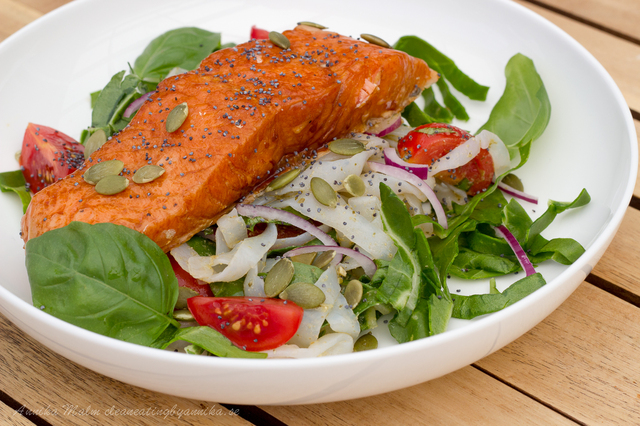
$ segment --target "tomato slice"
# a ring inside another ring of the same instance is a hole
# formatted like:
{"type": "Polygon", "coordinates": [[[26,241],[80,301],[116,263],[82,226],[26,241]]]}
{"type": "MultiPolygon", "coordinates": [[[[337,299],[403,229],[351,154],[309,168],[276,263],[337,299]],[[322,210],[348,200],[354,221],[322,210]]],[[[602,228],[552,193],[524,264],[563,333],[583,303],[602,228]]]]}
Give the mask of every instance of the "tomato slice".
{"type": "Polygon", "coordinates": [[[49,127],[29,123],[25,132],[20,158],[20,163],[28,188],[34,193],[72,173],[84,163],[84,146],[65,134],[49,127]]]}
{"type": "MultiPolygon", "coordinates": [[[[418,127],[399,140],[398,147],[399,155],[408,162],[430,165],[470,138],[471,134],[454,126],[441,123],[431,123],[418,127]]],[[[452,171],[443,171],[437,174],[436,178],[465,190],[470,195],[474,195],[482,191],[491,185],[494,174],[494,166],[492,157],[486,149],[482,149],[478,155],[466,164],[452,171]]]]}
{"type": "Polygon", "coordinates": [[[177,278],[179,286],[189,288],[197,292],[202,296],[208,296],[212,297],[214,295],[208,283],[198,280],[191,275],[181,267],[173,257],[174,256],[168,255],[171,262],[171,265],[177,278]]]}
{"type": "Polygon", "coordinates": [[[215,329],[225,336],[237,346],[248,351],[257,351],[273,349],[283,345],[294,336],[302,320],[304,310],[293,302],[278,299],[249,297],[194,297],[187,300],[189,309],[198,323],[202,325],[207,325],[215,329]]]}
{"type": "Polygon", "coordinates": [[[250,39],[268,39],[269,37],[269,31],[258,28],[255,25],[251,27],[250,39]]]}

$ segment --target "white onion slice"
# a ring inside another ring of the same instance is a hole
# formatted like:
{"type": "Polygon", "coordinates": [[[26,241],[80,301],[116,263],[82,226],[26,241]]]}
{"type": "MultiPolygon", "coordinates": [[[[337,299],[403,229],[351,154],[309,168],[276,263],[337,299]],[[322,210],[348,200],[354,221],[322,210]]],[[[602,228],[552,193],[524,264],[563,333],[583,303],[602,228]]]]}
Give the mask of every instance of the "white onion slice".
{"type": "Polygon", "coordinates": [[[368,164],[371,170],[389,175],[403,180],[411,184],[421,190],[430,202],[434,209],[438,222],[444,229],[448,229],[448,225],[445,212],[441,204],[433,190],[423,181],[415,175],[396,167],[383,165],[377,163],[369,162],[368,164]]]}
{"type": "Polygon", "coordinates": [[[486,130],[484,130],[473,137],[480,141],[481,147],[482,147],[487,149],[493,160],[495,176],[499,176],[511,169],[511,158],[508,149],[502,140],[495,134],[486,130]]]}
{"type": "Polygon", "coordinates": [[[286,344],[275,349],[262,352],[268,354],[268,358],[305,358],[344,354],[353,352],[354,339],[349,335],[345,333],[330,333],[321,337],[317,340],[310,344],[308,348],[302,348],[292,344],[286,344]]]}
{"type": "Polygon", "coordinates": [[[424,180],[428,178],[429,172],[429,165],[419,164],[415,164],[409,163],[401,159],[394,148],[384,148],[385,164],[397,167],[408,171],[414,174],[419,178],[424,180]]]}
{"type": "Polygon", "coordinates": [[[340,254],[353,258],[361,266],[368,277],[373,277],[377,269],[377,268],[373,260],[357,251],[349,248],[343,247],[313,246],[305,246],[296,248],[287,252],[282,256],[287,257],[291,257],[303,254],[332,250],[340,254]]]}
{"type": "Polygon", "coordinates": [[[232,248],[241,241],[247,238],[248,234],[246,224],[242,218],[238,214],[235,208],[228,213],[219,218],[216,223],[224,238],[227,247],[232,248]]]}
{"type": "Polygon", "coordinates": [[[473,136],[466,141],[459,145],[444,156],[437,160],[431,165],[430,174],[435,175],[442,171],[456,169],[466,164],[478,155],[482,147],[480,141],[473,136]]]}
{"type": "Polygon", "coordinates": [[[380,131],[377,131],[377,129],[383,126],[387,125],[388,122],[394,119],[393,117],[380,123],[374,127],[370,133],[378,137],[383,137],[392,132],[401,126],[402,120],[399,115],[395,120],[391,122],[391,124],[387,126],[380,131]]]}
{"type": "Polygon", "coordinates": [[[534,268],[527,256],[524,250],[519,243],[513,234],[509,231],[507,227],[503,225],[498,225],[495,229],[497,236],[505,239],[511,248],[514,252],[516,256],[527,276],[537,273],[534,268]]]}
{"type": "Polygon", "coordinates": [[[534,204],[538,204],[538,198],[535,196],[518,190],[502,182],[497,185],[502,191],[512,196],[534,204]]]}
{"type": "MultiPolygon", "coordinates": [[[[272,250],[276,250],[284,248],[293,247],[297,247],[306,244],[316,238],[316,237],[307,232],[301,234],[293,237],[282,238],[277,240],[275,244],[272,246],[272,250]]],[[[329,229],[329,227],[325,225],[320,225],[319,229],[326,233],[329,229]]]]}
{"type": "Polygon", "coordinates": [[[269,220],[275,220],[287,223],[297,227],[307,232],[320,240],[324,244],[330,246],[337,246],[337,243],[327,234],[317,227],[313,225],[296,215],[279,209],[265,206],[257,206],[245,204],[239,204],[236,207],[239,214],[243,216],[254,217],[260,217],[269,220]]]}

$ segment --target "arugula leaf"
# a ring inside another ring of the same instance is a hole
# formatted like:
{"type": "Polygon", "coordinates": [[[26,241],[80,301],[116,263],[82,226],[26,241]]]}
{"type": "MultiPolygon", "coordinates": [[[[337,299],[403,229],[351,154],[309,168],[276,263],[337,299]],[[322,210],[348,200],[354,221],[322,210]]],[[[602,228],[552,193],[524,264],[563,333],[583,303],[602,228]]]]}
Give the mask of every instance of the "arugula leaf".
{"type": "Polygon", "coordinates": [[[541,274],[537,273],[519,280],[509,286],[504,292],[500,293],[480,294],[468,296],[456,295],[454,299],[452,316],[455,318],[466,319],[471,319],[481,315],[492,313],[511,305],[532,293],[543,286],[546,283],[541,274]]]}
{"type": "Polygon", "coordinates": [[[103,335],[138,344],[149,345],[171,324],[179,326],[172,316],[172,312],[178,296],[178,283],[168,258],[154,242],[143,234],[124,226],[107,223],[91,225],[81,222],[73,222],[67,226],[47,232],[36,238],[29,240],[26,245],[26,266],[32,292],[33,304],[48,313],[67,322],[103,335]]]}
{"type": "Polygon", "coordinates": [[[502,96],[493,108],[488,120],[478,131],[487,130],[497,134],[508,148],[512,159],[516,156],[519,148],[529,144],[543,133],[549,121],[551,108],[544,84],[536,70],[532,60],[521,54],[516,54],[508,62],[505,68],[506,84],[505,90],[502,96]]]}
{"type": "Polygon", "coordinates": [[[159,349],[164,349],[172,343],[179,340],[186,341],[198,346],[219,357],[248,358],[267,358],[267,354],[259,352],[249,352],[241,349],[232,344],[232,342],[219,332],[208,326],[202,326],[182,328],[178,328],[171,326],[166,329],[164,333],[155,340],[150,346],[159,349]]]}
{"type": "Polygon", "coordinates": [[[152,40],[142,53],[135,61],[132,72],[141,80],[158,84],[173,68],[178,67],[190,70],[195,69],[205,57],[220,48],[221,37],[219,33],[215,33],[194,27],[186,27],[169,31],[152,40]]]}
{"type": "Polygon", "coordinates": [[[23,209],[23,213],[26,213],[26,211],[31,199],[31,194],[26,188],[26,182],[23,174],[21,170],[0,173],[0,191],[5,192],[15,192],[19,197],[22,203],[23,209]]]}

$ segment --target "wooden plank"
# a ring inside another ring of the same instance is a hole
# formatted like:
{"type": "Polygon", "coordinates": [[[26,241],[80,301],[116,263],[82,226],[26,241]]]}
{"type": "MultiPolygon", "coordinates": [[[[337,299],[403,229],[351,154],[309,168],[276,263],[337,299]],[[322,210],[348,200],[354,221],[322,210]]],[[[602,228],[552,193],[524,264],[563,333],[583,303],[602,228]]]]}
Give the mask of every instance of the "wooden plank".
{"type": "Polygon", "coordinates": [[[588,50],[604,67],[613,78],[621,90],[630,108],[640,112],[640,86],[637,79],[640,74],[640,46],[611,35],[584,24],[524,1],[518,1],[518,3],[532,10],[558,26],[574,38],[588,50]]]}
{"type": "Polygon", "coordinates": [[[30,22],[43,15],[42,13],[24,4],[23,2],[15,0],[0,0],[0,42],[30,22]]]}
{"type": "MultiPolygon", "coordinates": [[[[638,167],[638,173],[636,181],[636,183],[634,191],[634,196],[640,198],[640,162],[639,160],[638,167]]],[[[640,150],[640,121],[636,120],[634,120],[635,127],[638,140],[639,152],[640,150]]]]}
{"type": "Polygon", "coordinates": [[[8,406],[0,402],[0,424],[8,426],[33,426],[33,423],[26,418],[21,414],[15,410],[8,406]]]}
{"type": "Polygon", "coordinates": [[[640,22],[640,3],[636,0],[535,0],[539,3],[545,4],[553,8],[558,9],[568,13],[572,16],[587,20],[603,27],[609,28],[614,31],[636,39],[640,39],[640,27],[637,22],[640,22]]]}
{"type": "Polygon", "coordinates": [[[361,424],[366,425],[378,424],[383,425],[491,425],[496,426],[553,424],[554,425],[575,425],[576,423],[470,366],[438,379],[394,392],[367,398],[340,402],[313,405],[260,407],[289,425],[326,425],[335,426],[361,424]]]}
{"type": "Polygon", "coordinates": [[[640,363],[637,358],[640,351],[640,309],[621,300],[587,283],[583,283],[565,303],[534,329],[502,350],[478,362],[477,365],[503,380],[585,424],[640,424],[640,363]]]}
{"type": "Polygon", "coordinates": [[[24,4],[24,5],[41,13],[41,14],[45,14],[65,4],[70,2],[72,0],[20,0],[20,3],[24,4]]]}
{"type": "Polygon", "coordinates": [[[629,208],[626,213],[620,228],[609,247],[601,259],[592,272],[593,274],[630,292],[640,297],[640,280],[637,279],[640,274],[640,265],[637,263],[640,258],[640,246],[637,241],[640,241],[640,211],[633,208],[629,208]]]}
{"type": "Polygon", "coordinates": [[[160,423],[171,425],[190,425],[209,424],[237,426],[250,424],[217,403],[180,398],[145,390],[108,378],[78,365],[43,347],[10,323],[5,317],[0,315],[0,389],[33,412],[49,410],[58,414],[42,416],[54,426],[87,424],[105,426],[132,423],[139,425],[156,425],[160,423]],[[128,414],[123,410],[139,410],[139,415],[128,414]],[[180,417],[180,409],[184,415],[180,417]]]}

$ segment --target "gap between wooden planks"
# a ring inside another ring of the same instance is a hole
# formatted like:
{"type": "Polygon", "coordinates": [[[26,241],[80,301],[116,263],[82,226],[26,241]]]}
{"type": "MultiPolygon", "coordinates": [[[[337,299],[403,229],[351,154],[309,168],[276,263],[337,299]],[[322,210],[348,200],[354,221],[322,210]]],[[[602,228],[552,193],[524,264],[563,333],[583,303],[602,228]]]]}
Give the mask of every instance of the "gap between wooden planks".
{"type": "MultiPolygon", "coordinates": [[[[78,365],[44,347],[9,322],[4,316],[0,316],[0,389],[19,403],[34,412],[50,410],[59,414],[41,416],[53,426],[82,425],[118,426],[123,424],[152,425],[162,424],[173,425],[187,425],[210,424],[235,426],[252,424],[235,415],[230,414],[228,409],[214,403],[180,398],[138,388],[101,375],[78,365]],[[117,410],[139,410],[139,415],[128,414],[116,415],[117,410]],[[186,414],[179,419],[179,410],[186,414]],[[141,412],[149,410],[147,415],[141,412]]],[[[8,418],[0,411],[0,424],[8,418]]]]}

